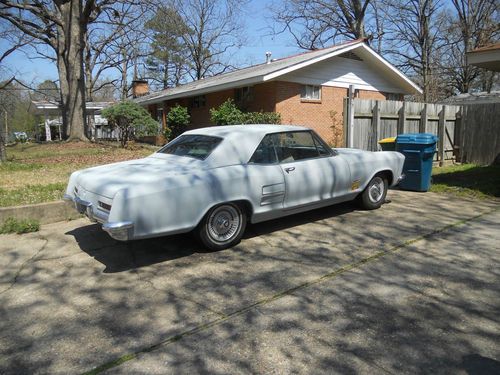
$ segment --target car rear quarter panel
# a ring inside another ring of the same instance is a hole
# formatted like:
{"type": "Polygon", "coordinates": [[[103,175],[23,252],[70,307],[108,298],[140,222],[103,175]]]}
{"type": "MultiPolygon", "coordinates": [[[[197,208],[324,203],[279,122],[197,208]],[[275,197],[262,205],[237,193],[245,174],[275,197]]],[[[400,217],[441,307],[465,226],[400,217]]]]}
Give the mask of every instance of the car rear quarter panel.
{"type": "Polygon", "coordinates": [[[342,155],[349,164],[351,172],[351,177],[354,185],[355,183],[359,187],[353,191],[359,192],[363,191],[371,179],[378,173],[389,171],[391,175],[391,179],[388,183],[392,186],[397,183],[397,179],[401,174],[404,160],[404,156],[397,152],[384,151],[382,152],[360,152],[345,154],[342,155]]]}
{"type": "Polygon", "coordinates": [[[109,221],[134,221],[134,238],[154,237],[163,234],[170,234],[187,232],[195,228],[209,209],[218,204],[231,201],[245,201],[249,203],[252,213],[260,213],[282,208],[284,195],[284,181],[280,166],[270,166],[237,165],[226,167],[216,168],[167,178],[159,184],[151,185],[143,184],[119,191],[113,200],[113,206],[110,214],[109,221]],[[266,193],[272,198],[262,203],[266,193]],[[283,195],[279,196],[280,189],[283,195]]]}

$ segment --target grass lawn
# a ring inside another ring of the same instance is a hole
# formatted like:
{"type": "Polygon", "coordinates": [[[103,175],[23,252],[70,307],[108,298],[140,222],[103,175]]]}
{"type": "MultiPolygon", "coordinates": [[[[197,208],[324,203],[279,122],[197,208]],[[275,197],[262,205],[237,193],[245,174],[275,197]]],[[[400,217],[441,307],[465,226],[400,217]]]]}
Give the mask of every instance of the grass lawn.
{"type": "Polygon", "coordinates": [[[33,143],[16,145],[7,147],[8,162],[0,164],[0,207],[39,203],[61,199],[64,193],[69,176],[73,171],[87,167],[144,157],[149,155],[157,149],[152,146],[142,145],[137,145],[131,149],[122,149],[110,144],[98,144],[78,142],[53,142],[55,143],[39,144],[33,143]]]}
{"type": "MultiPolygon", "coordinates": [[[[110,144],[98,144],[78,142],[56,142],[45,144],[19,144],[7,147],[8,162],[0,164],[0,207],[39,203],[57,200],[62,198],[71,172],[87,167],[144,157],[149,155],[157,149],[153,146],[143,145],[138,145],[131,149],[122,149],[110,144]]],[[[449,193],[465,197],[482,199],[491,198],[500,198],[500,165],[483,167],[469,164],[433,168],[433,180],[431,191],[439,193],[449,193]]]]}
{"type": "Polygon", "coordinates": [[[432,183],[430,191],[440,193],[448,193],[464,197],[484,199],[491,198],[500,198],[500,165],[484,166],[479,166],[472,164],[464,164],[462,165],[454,165],[442,167],[434,167],[432,175],[432,183]]]}

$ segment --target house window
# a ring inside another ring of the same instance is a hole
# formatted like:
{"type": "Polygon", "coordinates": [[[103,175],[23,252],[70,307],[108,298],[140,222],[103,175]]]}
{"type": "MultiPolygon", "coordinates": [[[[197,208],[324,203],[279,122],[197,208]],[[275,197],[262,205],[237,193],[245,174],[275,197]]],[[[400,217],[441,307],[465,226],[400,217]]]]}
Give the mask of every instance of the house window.
{"type": "Polygon", "coordinates": [[[243,106],[249,102],[253,99],[253,91],[252,87],[248,86],[244,87],[235,89],[235,101],[238,106],[243,106]]]}
{"type": "Polygon", "coordinates": [[[321,100],[321,88],[320,86],[310,85],[304,85],[303,84],[300,98],[303,100],[321,100]]]}
{"type": "Polygon", "coordinates": [[[200,96],[196,96],[191,99],[191,108],[200,108],[205,107],[206,103],[206,99],[205,95],[198,95],[200,96]]]}
{"type": "Polygon", "coordinates": [[[401,100],[401,96],[400,94],[388,93],[386,95],[386,99],[388,100],[395,101],[399,101],[401,100]]]}
{"type": "Polygon", "coordinates": [[[160,132],[163,127],[163,108],[158,108],[156,112],[156,115],[159,126],[159,129],[158,129],[160,132]]]}

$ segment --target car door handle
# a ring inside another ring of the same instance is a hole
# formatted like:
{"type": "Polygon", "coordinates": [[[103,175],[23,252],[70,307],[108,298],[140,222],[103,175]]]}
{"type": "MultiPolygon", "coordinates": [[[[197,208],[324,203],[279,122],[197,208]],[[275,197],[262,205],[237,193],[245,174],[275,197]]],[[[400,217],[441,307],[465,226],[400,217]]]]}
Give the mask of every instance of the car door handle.
{"type": "Polygon", "coordinates": [[[289,168],[285,168],[286,173],[290,173],[290,172],[295,170],[295,167],[287,167],[289,168]]]}

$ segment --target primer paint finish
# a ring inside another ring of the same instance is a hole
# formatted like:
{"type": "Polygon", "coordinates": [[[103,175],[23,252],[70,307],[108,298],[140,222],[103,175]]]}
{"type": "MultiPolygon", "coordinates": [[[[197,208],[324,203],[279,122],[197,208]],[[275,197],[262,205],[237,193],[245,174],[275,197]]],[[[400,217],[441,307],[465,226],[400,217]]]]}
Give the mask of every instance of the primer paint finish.
{"type": "Polygon", "coordinates": [[[70,197],[88,200],[95,209],[101,202],[111,206],[110,212],[100,212],[107,217],[106,223],[133,222],[133,231],[130,239],[154,237],[191,231],[211,208],[224,202],[243,201],[249,209],[250,222],[259,222],[340,202],[353,199],[362,191],[374,175],[384,171],[393,177],[390,183],[395,184],[401,173],[405,156],[396,152],[370,152],[348,149],[333,150],[332,155],[275,164],[252,164],[249,160],[265,135],[278,132],[311,131],[306,128],[295,126],[271,125],[235,125],[204,128],[190,131],[183,134],[200,134],[221,137],[222,141],[205,160],[156,153],[146,158],[96,167],[74,172],[70,177],[66,193],[70,197]]]}

